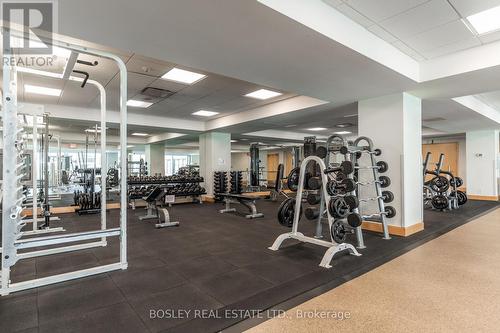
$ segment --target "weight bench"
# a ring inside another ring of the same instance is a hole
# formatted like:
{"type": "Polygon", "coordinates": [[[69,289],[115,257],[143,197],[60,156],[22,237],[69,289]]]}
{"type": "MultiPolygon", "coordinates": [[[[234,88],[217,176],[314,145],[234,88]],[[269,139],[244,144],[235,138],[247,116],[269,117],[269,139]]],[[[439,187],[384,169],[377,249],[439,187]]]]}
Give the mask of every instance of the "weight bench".
{"type": "Polygon", "coordinates": [[[166,227],[179,226],[179,222],[171,222],[169,213],[166,208],[160,208],[164,216],[164,221],[162,222],[160,217],[159,210],[157,202],[161,200],[165,197],[166,193],[163,189],[157,186],[150,192],[148,196],[142,198],[147,202],[147,215],[139,217],[139,220],[155,219],[159,222],[155,224],[155,228],[162,228],[166,227]]]}
{"type": "Polygon", "coordinates": [[[256,201],[260,199],[259,197],[252,197],[239,194],[223,193],[219,193],[216,195],[223,197],[225,202],[226,208],[219,211],[221,212],[219,213],[236,212],[236,208],[231,208],[231,203],[239,203],[248,208],[251,213],[244,216],[249,219],[264,217],[264,214],[257,212],[256,201]]]}

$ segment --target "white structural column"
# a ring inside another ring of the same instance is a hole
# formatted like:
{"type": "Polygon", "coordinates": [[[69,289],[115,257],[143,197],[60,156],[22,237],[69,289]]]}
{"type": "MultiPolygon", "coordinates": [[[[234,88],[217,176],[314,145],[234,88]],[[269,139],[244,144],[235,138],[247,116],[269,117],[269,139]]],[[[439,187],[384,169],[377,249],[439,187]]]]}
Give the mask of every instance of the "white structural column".
{"type": "Polygon", "coordinates": [[[149,144],[145,146],[145,159],[147,163],[148,167],[148,174],[154,176],[152,175],[158,174],[165,175],[165,147],[163,143],[159,144],[149,144]]]}
{"type": "Polygon", "coordinates": [[[395,217],[388,220],[390,225],[406,228],[423,222],[423,210],[422,189],[423,185],[422,166],[421,99],[406,93],[400,93],[361,101],[358,106],[359,135],[368,137],[373,140],[375,148],[380,148],[383,154],[376,159],[386,161],[390,169],[384,174],[391,178],[391,186],[387,189],[394,193],[395,199],[390,205],[396,208],[397,213],[395,217]]]}
{"type": "Polygon", "coordinates": [[[478,199],[498,200],[499,192],[499,186],[498,179],[500,178],[499,161],[499,130],[484,130],[480,131],[471,131],[466,133],[466,183],[467,193],[470,197],[478,199]]]}
{"type": "Polygon", "coordinates": [[[205,180],[204,186],[206,189],[208,195],[213,195],[213,173],[216,171],[225,171],[229,172],[231,167],[231,135],[228,133],[223,133],[211,132],[202,134],[199,136],[200,158],[200,174],[205,180]]]}

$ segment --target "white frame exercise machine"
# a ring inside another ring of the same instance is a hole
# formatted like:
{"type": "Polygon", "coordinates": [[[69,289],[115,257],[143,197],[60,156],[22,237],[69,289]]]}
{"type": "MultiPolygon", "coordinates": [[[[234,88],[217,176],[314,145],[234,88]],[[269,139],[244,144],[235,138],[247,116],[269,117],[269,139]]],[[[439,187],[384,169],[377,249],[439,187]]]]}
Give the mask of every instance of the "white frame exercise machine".
{"type": "MultiPolygon", "coordinates": [[[[320,190],[323,191],[323,196],[328,199],[329,195],[326,188],[328,177],[323,171],[326,169],[324,160],[317,156],[309,156],[303,160],[300,169],[297,195],[295,199],[294,218],[291,232],[286,233],[279,235],[269,250],[278,251],[283,242],[288,239],[295,239],[304,242],[322,246],[328,248],[325,253],[319,265],[320,266],[326,268],[331,268],[331,262],[335,254],[348,249],[351,255],[362,256],[351,243],[337,243],[333,240],[333,236],[330,234],[331,241],[320,240],[314,237],[305,236],[304,234],[298,231],[304,186],[305,175],[308,163],[314,161],[319,164],[319,167],[321,171],[322,186],[320,190]]],[[[335,219],[330,214],[328,208],[326,211],[328,219],[329,229],[330,231],[335,219]]]]}
{"type": "MultiPolygon", "coordinates": [[[[80,278],[110,271],[127,269],[127,182],[127,156],[126,152],[127,140],[127,69],[121,58],[111,53],[56,41],[43,40],[44,43],[72,51],[63,76],[56,75],[55,78],[82,82],[84,80],[70,75],[79,53],[88,54],[109,59],[116,62],[120,73],[120,152],[121,174],[120,185],[121,189],[120,198],[120,226],[116,228],[106,228],[106,191],[101,191],[102,208],[101,217],[101,229],[92,231],[22,239],[23,234],[22,229],[25,225],[22,214],[22,200],[19,196],[23,187],[19,188],[20,172],[24,167],[23,162],[18,160],[23,148],[23,142],[19,136],[22,131],[17,128],[17,113],[18,109],[17,96],[17,68],[13,65],[15,61],[4,61],[3,68],[3,127],[4,149],[3,185],[2,238],[1,281],[0,295],[6,295],[13,292],[80,278]],[[10,271],[17,261],[22,259],[85,249],[93,247],[107,245],[106,237],[118,236],[120,240],[120,260],[115,263],[14,283],[10,279],[10,271]],[[19,250],[98,239],[101,238],[98,242],[78,244],[29,252],[19,252],[19,250]]],[[[106,145],[106,101],[104,87],[96,81],[87,80],[99,89],[101,96],[101,134],[102,140],[101,149],[103,160],[102,169],[107,176],[106,145]]],[[[4,56],[10,59],[15,56],[4,49],[4,56]]],[[[11,30],[3,29],[3,33],[12,34],[11,30]]]]}

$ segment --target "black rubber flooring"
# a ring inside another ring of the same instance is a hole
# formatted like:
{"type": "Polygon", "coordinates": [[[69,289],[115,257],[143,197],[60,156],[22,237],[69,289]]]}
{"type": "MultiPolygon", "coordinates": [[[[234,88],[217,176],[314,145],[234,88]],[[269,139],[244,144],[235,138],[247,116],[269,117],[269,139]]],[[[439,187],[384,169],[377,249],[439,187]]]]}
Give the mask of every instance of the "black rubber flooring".
{"type": "MultiPolygon", "coordinates": [[[[364,232],[367,249],[361,251],[361,257],[339,254],[332,262],[334,267],[328,270],[318,266],[325,249],[320,247],[288,241],[282,250],[274,252],[267,249],[278,235],[289,230],[277,224],[275,215],[279,204],[261,200],[258,205],[266,218],[254,220],[231,214],[219,214],[220,204],[190,204],[174,206],[171,210],[173,219],[182,222],[178,228],[154,229],[153,222],[139,221],[138,216],[144,214],[144,209],[128,210],[128,244],[129,270],[118,271],[21,292],[0,298],[0,332],[216,332],[236,324],[243,327],[252,323],[248,318],[258,310],[287,308],[295,300],[312,297],[358,276],[498,206],[495,202],[471,201],[459,210],[451,212],[425,211],[425,231],[405,238],[395,237],[390,241],[382,240],[379,234],[364,232]],[[180,318],[150,319],[150,310],[163,310],[180,318]],[[176,310],[191,310],[189,313],[176,310]]],[[[108,247],[19,261],[12,275],[15,282],[118,261],[118,240],[110,238],[108,247]]],[[[82,216],[61,214],[61,225],[71,232],[96,229],[99,225],[98,215],[82,216]]],[[[119,211],[111,210],[108,216],[109,226],[117,225],[119,211]]],[[[312,232],[313,225],[304,219],[301,224],[304,231],[312,232]]]]}

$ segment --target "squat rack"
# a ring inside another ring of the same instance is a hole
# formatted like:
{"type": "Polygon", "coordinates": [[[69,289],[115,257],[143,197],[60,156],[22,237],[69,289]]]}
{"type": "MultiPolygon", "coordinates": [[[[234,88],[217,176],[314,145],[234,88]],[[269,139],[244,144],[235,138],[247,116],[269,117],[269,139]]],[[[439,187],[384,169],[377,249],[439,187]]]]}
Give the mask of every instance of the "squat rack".
{"type": "MultiPolygon", "coordinates": [[[[0,295],[7,295],[12,292],[28,289],[116,270],[127,268],[127,200],[127,157],[126,153],[127,137],[127,69],[121,58],[111,53],[52,40],[42,39],[45,44],[63,48],[71,51],[71,55],[63,75],[55,75],[54,78],[91,83],[97,87],[101,94],[101,124],[102,140],[101,149],[103,160],[103,170],[107,171],[106,150],[106,101],[104,88],[99,82],[74,77],[70,75],[79,53],[88,54],[116,61],[120,74],[120,159],[121,163],[120,224],[118,228],[106,229],[106,191],[101,191],[103,205],[101,215],[101,230],[24,239],[19,239],[23,236],[22,229],[26,224],[23,220],[20,193],[22,189],[18,184],[23,175],[18,175],[24,167],[23,163],[19,158],[24,146],[22,139],[17,136],[23,131],[17,128],[17,114],[18,110],[17,95],[17,69],[14,61],[4,61],[3,68],[3,127],[4,149],[3,185],[4,191],[2,218],[2,250],[0,295]],[[18,260],[33,257],[86,249],[91,247],[107,245],[106,237],[119,236],[120,242],[120,261],[115,263],[14,283],[10,279],[10,270],[18,260]],[[79,244],[30,252],[17,252],[20,250],[89,240],[101,238],[100,242],[79,244]]],[[[5,49],[4,56],[11,60],[15,60],[11,50],[5,49]]],[[[12,31],[4,28],[2,32],[10,37],[12,31]]],[[[25,38],[21,33],[18,38],[25,38]]]]}

